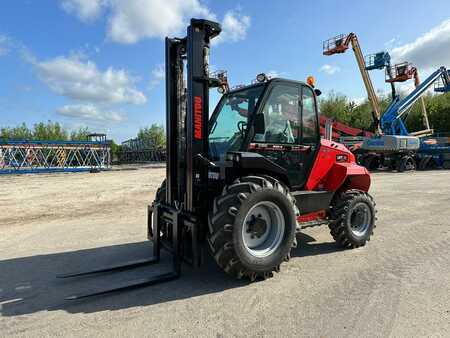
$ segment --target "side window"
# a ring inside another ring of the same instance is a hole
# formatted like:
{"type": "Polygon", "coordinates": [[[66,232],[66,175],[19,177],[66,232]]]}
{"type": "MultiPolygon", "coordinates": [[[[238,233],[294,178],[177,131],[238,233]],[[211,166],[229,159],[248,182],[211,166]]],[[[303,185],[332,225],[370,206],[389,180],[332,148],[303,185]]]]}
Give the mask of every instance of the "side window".
{"type": "Polygon", "coordinates": [[[316,143],[319,136],[318,134],[316,110],[314,96],[313,91],[309,87],[303,86],[302,89],[302,143],[306,144],[311,143],[316,143]]]}
{"type": "Polygon", "coordinates": [[[265,132],[260,134],[255,134],[253,141],[267,143],[275,143],[294,144],[299,142],[300,135],[299,106],[299,90],[296,86],[276,85],[272,90],[268,99],[265,104],[263,110],[265,126],[265,132]]]}

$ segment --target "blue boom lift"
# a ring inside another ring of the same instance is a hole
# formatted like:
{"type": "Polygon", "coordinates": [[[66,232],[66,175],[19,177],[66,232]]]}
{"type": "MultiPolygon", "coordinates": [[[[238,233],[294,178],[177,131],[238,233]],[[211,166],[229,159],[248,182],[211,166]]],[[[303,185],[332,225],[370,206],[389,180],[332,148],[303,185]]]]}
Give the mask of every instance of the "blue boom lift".
{"type": "MultiPolygon", "coordinates": [[[[404,120],[409,110],[415,102],[420,99],[433,84],[435,84],[434,90],[437,92],[450,92],[450,73],[445,67],[441,67],[433,73],[422,83],[417,86],[409,95],[402,99],[397,95],[381,117],[380,122],[380,127],[382,134],[364,140],[361,149],[366,152],[366,163],[369,163],[367,156],[377,156],[381,153],[383,156],[383,163],[398,171],[413,170],[416,166],[416,162],[415,157],[422,153],[431,152],[433,147],[433,142],[422,143],[418,136],[411,135],[406,128],[404,120]]],[[[446,152],[450,152],[450,147],[446,152]]]]}
{"type": "MultiPolygon", "coordinates": [[[[391,58],[389,53],[385,51],[369,55],[365,57],[366,69],[368,71],[378,69],[385,69],[385,82],[391,84],[392,100],[395,100],[397,96],[396,92],[395,83],[400,82],[404,82],[411,79],[414,79],[415,88],[420,85],[420,81],[418,69],[408,62],[399,63],[391,66],[391,58]]],[[[428,136],[434,133],[430,127],[425,102],[423,97],[421,97],[420,102],[425,129],[417,132],[410,132],[409,135],[418,136],[428,136]]],[[[406,116],[402,119],[405,120],[406,116]]]]}

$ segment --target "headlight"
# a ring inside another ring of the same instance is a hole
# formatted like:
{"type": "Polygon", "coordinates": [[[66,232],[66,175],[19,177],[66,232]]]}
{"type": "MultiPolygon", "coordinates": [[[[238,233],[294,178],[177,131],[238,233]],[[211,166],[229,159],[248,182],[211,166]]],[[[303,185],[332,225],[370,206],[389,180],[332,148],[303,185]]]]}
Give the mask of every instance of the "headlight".
{"type": "Polygon", "coordinates": [[[236,153],[227,153],[225,157],[226,160],[229,161],[239,162],[240,160],[240,154],[236,153]]]}
{"type": "Polygon", "coordinates": [[[266,81],[267,79],[267,77],[265,73],[262,73],[258,74],[256,78],[257,82],[260,82],[261,83],[266,81]]]}

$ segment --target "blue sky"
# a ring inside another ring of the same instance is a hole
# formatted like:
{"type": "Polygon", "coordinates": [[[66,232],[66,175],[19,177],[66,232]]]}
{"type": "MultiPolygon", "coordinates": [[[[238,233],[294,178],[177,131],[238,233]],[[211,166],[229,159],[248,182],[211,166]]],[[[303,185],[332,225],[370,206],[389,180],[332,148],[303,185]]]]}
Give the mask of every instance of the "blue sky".
{"type": "MultiPolygon", "coordinates": [[[[333,90],[358,100],[365,97],[365,91],[352,53],[330,57],[322,56],[322,41],[339,33],[357,32],[364,54],[388,49],[397,61],[409,60],[415,63],[424,75],[440,65],[450,67],[450,3],[446,0],[420,1],[385,1],[270,1],[154,0],[2,0],[0,7],[0,126],[13,126],[25,121],[29,124],[49,120],[60,122],[69,129],[85,125],[94,131],[104,131],[118,142],[135,136],[139,128],[154,123],[163,123],[165,107],[163,70],[164,54],[164,36],[183,36],[189,17],[207,17],[222,22],[225,33],[212,49],[211,63],[218,69],[227,69],[231,85],[248,83],[260,72],[269,72],[288,78],[304,80],[309,74],[317,77],[317,85],[326,94],[333,90]]],[[[383,73],[371,73],[375,88],[387,90],[383,82],[383,73]]]]}

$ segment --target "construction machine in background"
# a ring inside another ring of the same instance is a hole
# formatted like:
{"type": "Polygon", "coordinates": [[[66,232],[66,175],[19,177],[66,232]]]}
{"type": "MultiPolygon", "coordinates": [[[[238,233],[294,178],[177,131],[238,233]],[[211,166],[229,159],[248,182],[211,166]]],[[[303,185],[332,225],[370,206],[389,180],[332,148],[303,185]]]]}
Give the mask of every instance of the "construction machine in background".
{"type": "Polygon", "coordinates": [[[350,33],[348,34],[342,34],[329,39],[323,42],[323,55],[330,56],[332,55],[345,53],[351,45],[363,80],[372,109],[372,116],[374,123],[374,129],[377,134],[381,134],[381,130],[379,126],[379,121],[381,116],[381,112],[378,98],[374,89],[368,70],[366,69],[364,57],[356,33],[350,33]]]}
{"type": "Polygon", "coordinates": [[[346,35],[342,34],[325,41],[323,45],[323,55],[331,55],[344,53],[351,45],[355,55],[367,92],[372,108],[372,114],[376,135],[370,138],[364,138],[360,146],[355,147],[354,150],[359,162],[369,169],[374,169],[385,167],[402,172],[416,169],[416,156],[421,146],[419,136],[427,136],[433,133],[429,125],[423,96],[433,83],[441,78],[440,92],[445,92],[449,73],[443,67],[426,79],[424,83],[420,83],[417,69],[409,63],[398,64],[391,67],[389,54],[384,52],[374,54],[364,58],[356,34],[351,33],[346,35]],[[377,98],[368,70],[386,68],[386,80],[391,86],[393,100],[382,115],[377,98]],[[405,124],[405,120],[412,105],[420,98],[426,129],[415,133],[409,133],[405,124]],[[403,82],[414,77],[416,88],[404,99],[400,99],[395,90],[394,82],[403,82]]]}
{"type": "MultiPolygon", "coordinates": [[[[360,149],[368,151],[365,156],[369,160],[371,156],[375,162],[379,160],[378,154],[384,155],[382,164],[387,165],[398,171],[406,171],[416,169],[416,165],[418,154],[430,151],[433,146],[430,142],[426,143],[426,147],[422,145],[421,138],[410,134],[405,124],[405,119],[410,109],[436,82],[440,80],[441,86],[434,88],[438,88],[437,92],[446,92],[450,91],[450,80],[449,73],[445,67],[440,67],[421,83],[409,94],[405,98],[401,99],[397,96],[388,107],[381,117],[380,124],[383,135],[365,139],[360,149]]],[[[428,132],[421,135],[428,135],[428,132]]],[[[369,168],[374,166],[372,163],[369,168]]]]}
{"type": "Polygon", "coordinates": [[[256,83],[233,90],[228,89],[223,77],[211,77],[209,69],[210,41],[221,33],[220,24],[211,21],[192,19],[185,38],[166,38],[166,96],[167,158],[166,177],[148,210],[148,235],[153,244],[153,258],[62,276],[66,278],[159,263],[162,248],[172,255],[172,263],[167,272],[143,279],[69,297],[75,299],[161,283],[178,278],[182,271],[182,264],[199,267],[207,250],[222,270],[235,278],[246,278],[251,281],[269,278],[289,259],[292,248],[297,246],[296,235],[302,228],[328,224],[332,236],[341,247],[354,248],[364,246],[371,236],[375,226],[375,203],[369,194],[370,176],[367,170],[356,163],[354,155],[342,144],[320,138],[316,95],[320,94],[311,78],[307,83],[258,75],[256,83]],[[223,95],[213,112],[209,115],[209,89],[218,87],[223,95]]]}
{"type": "MultiPolygon", "coordinates": [[[[420,85],[420,81],[418,69],[409,62],[404,62],[393,65],[391,65],[391,58],[389,53],[384,51],[373,54],[370,54],[365,57],[365,67],[367,71],[376,70],[384,70],[385,74],[385,82],[390,84],[391,88],[392,101],[397,97],[395,83],[401,83],[413,79],[414,81],[414,86],[417,87],[420,85]]],[[[426,136],[430,135],[434,132],[430,127],[424,98],[421,96],[420,101],[423,120],[425,129],[420,131],[410,133],[410,135],[417,136],[426,136]]]]}
{"type": "MultiPolygon", "coordinates": [[[[420,170],[441,168],[450,169],[450,142],[449,135],[442,133],[433,134],[433,130],[430,125],[426,108],[424,96],[422,95],[419,100],[421,107],[423,122],[425,129],[413,132],[409,132],[410,135],[419,137],[420,145],[412,160],[408,159],[410,168],[416,168],[420,170]]],[[[370,71],[376,69],[385,69],[385,82],[390,83],[392,90],[392,99],[396,101],[397,97],[395,83],[402,82],[413,79],[415,88],[420,85],[420,81],[418,69],[409,62],[403,62],[391,66],[389,53],[385,52],[377,53],[366,56],[366,69],[370,71]]],[[[372,153],[366,156],[366,164],[369,169],[376,169],[382,161],[380,159],[381,154],[372,153]]],[[[435,92],[442,93],[447,91],[445,83],[445,74],[435,81],[435,92]]],[[[404,122],[407,118],[407,113],[401,118],[404,122]]]]}

